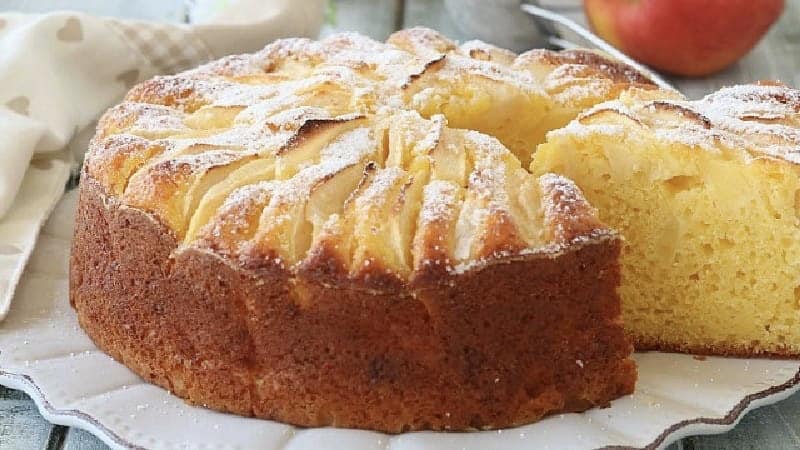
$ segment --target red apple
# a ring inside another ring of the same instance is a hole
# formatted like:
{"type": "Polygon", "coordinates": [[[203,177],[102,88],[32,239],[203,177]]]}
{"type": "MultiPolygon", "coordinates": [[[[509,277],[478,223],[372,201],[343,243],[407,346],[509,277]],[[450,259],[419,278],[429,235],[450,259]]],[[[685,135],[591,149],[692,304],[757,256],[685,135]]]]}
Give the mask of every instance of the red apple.
{"type": "Polygon", "coordinates": [[[718,71],[732,64],[753,48],[780,15],[784,7],[784,0],[584,0],[584,7],[591,26],[599,36],[635,59],[664,72],[687,76],[702,76],[718,71]]]}

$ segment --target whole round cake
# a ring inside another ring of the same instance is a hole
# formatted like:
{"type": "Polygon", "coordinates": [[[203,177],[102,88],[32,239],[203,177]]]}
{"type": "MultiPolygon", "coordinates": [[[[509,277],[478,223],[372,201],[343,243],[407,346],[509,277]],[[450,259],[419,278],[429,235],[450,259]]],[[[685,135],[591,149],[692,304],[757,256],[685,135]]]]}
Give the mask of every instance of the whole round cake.
{"type": "Polygon", "coordinates": [[[421,429],[456,430],[504,427],[535,421],[547,414],[598,407],[633,390],[636,373],[620,318],[620,236],[602,224],[577,187],[565,177],[548,173],[534,176],[527,170],[533,151],[549,130],[564,126],[585,108],[628,92],[657,92],[651,82],[633,69],[593,52],[535,50],[519,55],[475,41],[458,46],[432,30],[412,29],[397,32],[385,44],[354,34],[335,35],[320,41],[289,39],[274,42],[258,53],[229,57],[178,75],[154,78],[131,89],[124,102],[103,115],[84,164],[71,260],[70,297],[83,328],[101,348],[143,377],[196,404],[220,410],[310,426],[360,427],[391,432],[421,429]]]}

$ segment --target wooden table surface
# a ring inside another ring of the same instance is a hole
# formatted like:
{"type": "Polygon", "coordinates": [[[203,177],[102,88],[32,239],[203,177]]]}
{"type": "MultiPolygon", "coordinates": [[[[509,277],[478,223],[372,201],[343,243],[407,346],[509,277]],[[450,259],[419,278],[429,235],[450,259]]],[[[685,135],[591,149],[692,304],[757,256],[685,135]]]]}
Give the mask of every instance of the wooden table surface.
{"type": "MultiPolygon", "coordinates": [[[[762,79],[779,79],[795,86],[800,86],[800,0],[788,0],[785,14],[758,47],[735,66],[719,75],[703,79],[676,79],[670,80],[689,97],[698,97],[723,85],[762,79]]],[[[442,0],[336,0],[336,22],[325,26],[323,35],[342,30],[357,31],[377,39],[384,39],[393,31],[399,28],[417,25],[432,27],[455,39],[464,40],[472,37],[459,29],[447,12],[442,0]]],[[[728,433],[718,435],[689,437],[670,446],[669,450],[708,449],[800,449],[800,392],[782,402],[755,410],[744,417],[737,427],[728,433]]],[[[88,450],[108,448],[100,441],[83,430],[50,424],[41,417],[32,401],[24,393],[0,387],[0,450],[51,449],[88,450]]],[[[46,12],[59,9],[75,9],[98,14],[161,20],[180,21],[185,17],[182,0],[138,0],[134,2],[123,0],[0,0],[0,12],[7,11],[46,12]]],[[[575,20],[584,21],[580,9],[568,12],[575,20]]]]}

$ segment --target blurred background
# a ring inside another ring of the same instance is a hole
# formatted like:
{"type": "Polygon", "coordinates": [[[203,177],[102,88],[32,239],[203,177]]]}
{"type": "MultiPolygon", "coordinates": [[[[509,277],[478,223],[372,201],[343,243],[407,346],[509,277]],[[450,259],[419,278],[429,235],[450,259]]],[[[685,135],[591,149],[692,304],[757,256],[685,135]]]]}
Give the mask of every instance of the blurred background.
{"type": "MultiPolygon", "coordinates": [[[[686,36],[688,41],[694,39],[699,46],[708,45],[709,41],[729,39],[756,40],[758,44],[740,59],[720,72],[704,76],[679,77],[666,75],[667,79],[688,97],[697,98],[722,86],[765,79],[777,79],[794,86],[800,85],[800,0],[773,0],[743,1],[658,0],[653,3],[690,6],[690,11],[674,11],[680,22],[688,23],[688,29],[701,33],[707,21],[723,22],[718,26],[729,29],[733,37],[720,36],[716,28],[711,35],[686,36]],[[760,41],[761,32],[748,30],[746,25],[740,25],[731,11],[751,23],[768,4],[783,5],[783,12],[772,26],[763,28],[766,33],[760,41]]],[[[550,46],[545,29],[532,18],[520,12],[520,0],[329,0],[322,36],[341,30],[357,31],[381,41],[396,29],[419,25],[431,27],[456,40],[481,39],[519,52],[530,48],[550,46]]],[[[39,13],[70,9],[101,15],[178,23],[203,22],[236,0],[0,0],[0,10],[39,13]]],[[[528,0],[523,3],[531,3],[561,14],[588,28],[589,24],[582,0],[528,0]]],[[[669,21],[668,13],[650,10],[626,23],[620,23],[620,28],[633,28],[637,23],[646,30],[653,23],[669,21]]],[[[599,10],[611,11],[614,4],[640,2],[624,0],[588,0],[599,10]]],[[[669,58],[681,49],[662,36],[659,40],[669,49],[669,58]]],[[[653,47],[644,37],[641,45],[653,47]]],[[[631,11],[620,11],[619,15],[631,15],[631,11]]],[[[571,40],[578,45],[587,45],[577,39],[571,40]]],[[[731,42],[730,47],[735,47],[738,42],[731,42]]],[[[602,36],[608,38],[609,31],[602,36]]]]}

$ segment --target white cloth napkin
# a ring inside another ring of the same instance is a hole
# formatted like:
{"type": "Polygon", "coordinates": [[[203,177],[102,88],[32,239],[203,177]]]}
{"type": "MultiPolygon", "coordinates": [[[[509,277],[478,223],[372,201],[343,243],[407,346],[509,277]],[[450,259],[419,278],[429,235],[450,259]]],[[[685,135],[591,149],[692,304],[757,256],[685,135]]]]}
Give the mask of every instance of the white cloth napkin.
{"type": "Polygon", "coordinates": [[[0,146],[0,217],[6,214],[15,196],[33,154],[61,151],[73,137],[122,96],[134,84],[157,74],[175,72],[227,54],[255,51],[278,37],[316,35],[321,24],[323,0],[238,1],[217,16],[218,21],[199,25],[185,25],[139,22],[96,17],[77,13],[56,13],[44,15],[7,14],[0,16],[0,132],[3,136],[0,146]]]}
{"type": "Polygon", "coordinates": [[[104,18],[73,12],[60,12],[42,15],[0,14],[0,165],[0,320],[7,312],[16,283],[32,249],[39,228],[60,196],[72,161],[79,160],[93,134],[95,122],[101,113],[114,104],[135,84],[158,74],[173,73],[228,54],[256,51],[274,39],[291,36],[316,37],[321,25],[325,0],[240,0],[232,2],[208,22],[194,25],[160,23],[104,18]],[[40,161],[39,168],[30,166],[32,161],[40,161]]]}

